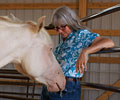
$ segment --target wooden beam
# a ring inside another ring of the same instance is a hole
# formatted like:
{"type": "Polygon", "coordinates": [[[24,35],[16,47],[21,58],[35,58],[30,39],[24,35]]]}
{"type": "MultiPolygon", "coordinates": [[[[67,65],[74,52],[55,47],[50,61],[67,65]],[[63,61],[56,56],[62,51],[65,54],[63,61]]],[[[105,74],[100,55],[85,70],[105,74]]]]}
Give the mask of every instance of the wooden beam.
{"type": "Polygon", "coordinates": [[[115,5],[119,4],[120,2],[104,2],[106,3],[102,2],[94,2],[92,3],[88,3],[88,8],[91,9],[105,9],[115,5]]]}
{"type": "Polygon", "coordinates": [[[58,3],[52,3],[54,2],[50,3],[0,3],[0,8],[1,10],[5,9],[8,10],[13,9],[11,10],[18,9],[24,9],[22,10],[27,9],[56,9],[58,7],[65,5],[70,7],[71,8],[77,8],[78,7],[78,3],[77,2],[73,3],[69,2],[65,2],[61,3],[62,2],[58,3]]]}
{"type": "MultiPolygon", "coordinates": [[[[98,33],[102,36],[120,36],[120,30],[102,30],[98,29],[94,29],[92,30],[91,31],[91,32],[98,33]]],[[[58,33],[54,30],[48,30],[48,33],[51,35],[58,35],[58,33]]]]}
{"type": "Polygon", "coordinates": [[[88,61],[90,63],[105,63],[112,64],[110,63],[115,64],[120,64],[120,57],[94,57],[92,55],[88,61]]]}
{"type": "MultiPolygon", "coordinates": [[[[107,91],[103,93],[95,100],[108,100],[108,99],[114,92],[107,91]]],[[[112,86],[120,87],[120,80],[119,80],[112,86]]]]}
{"type": "MultiPolygon", "coordinates": [[[[61,2],[57,3],[54,2],[50,3],[0,3],[0,10],[12,10],[19,9],[17,10],[21,9],[25,10],[23,9],[55,9],[61,6],[65,5],[71,7],[69,8],[80,9],[82,7],[81,3],[75,2],[61,2]]],[[[109,2],[104,3],[102,2],[97,2],[89,3],[91,2],[87,3],[87,1],[88,0],[82,0],[82,1],[85,5],[84,4],[83,7],[91,9],[104,9],[115,5],[120,3],[120,2],[113,2],[115,3],[111,2],[113,3],[109,2]],[[87,4],[87,7],[86,5],[87,4]]]]}
{"type": "Polygon", "coordinates": [[[94,29],[90,31],[97,33],[98,33],[102,36],[120,36],[120,30],[105,30],[95,29],[97,30],[94,29]]]}

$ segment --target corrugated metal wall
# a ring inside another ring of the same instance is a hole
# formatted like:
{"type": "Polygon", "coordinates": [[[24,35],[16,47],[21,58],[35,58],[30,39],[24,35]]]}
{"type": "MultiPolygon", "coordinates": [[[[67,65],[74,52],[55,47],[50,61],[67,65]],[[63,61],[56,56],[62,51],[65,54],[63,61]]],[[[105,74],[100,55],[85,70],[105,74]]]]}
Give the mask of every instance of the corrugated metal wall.
{"type": "MultiPolygon", "coordinates": [[[[118,64],[109,64],[89,63],[88,66],[88,70],[85,74],[84,79],[84,81],[89,82],[105,84],[112,84],[116,82],[116,81],[120,79],[120,65],[118,64]]],[[[51,15],[53,11],[52,9],[49,9],[45,10],[0,10],[0,15],[7,15],[10,13],[12,13],[19,18],[25,21],[28,20],[30,20],[37,21],[37,20],[39,17],[45,15],[46,17],[47,15],[45,24],[47,25],[50,23],[51,15]]],[[[87,23],[87,26],[92,29],[120,29],[120,12],[116,12],[116,13],[111,14],[103,17],[92,20],[87,23]]],[[[57,2],[78,2],[78,0],[0,0],[0,3],[34,3],[57,2]]],[[[103,90],[93,89],[84,89],[84,100],[96,100],[97,97],[101,95],[104,91],[103,90]]],[[[120,57],[120,54],[118,53],[114,53],[116,54],[105,54],[93,55],[95,56],[116,57],[120,57]]],[[[120,3],[120,0],[89,0],[89,2],[109,2],[115,2],[119,1],[120,3]]],[[[120,37],[113,37],[109,36],[109,38],[113,39],[113,42],[114,40],[116,46],[120,46],[120,37]]],[[[116,93],[115,93],[107,100],[119,100],[120,96],[120,94],[116,93]]],[[[1,85],[0,90],[6,90],[15,91],[15,87],[14,89],[8,86],[6,88],[2,86],[1,85]]],[[[87,15],[93,14],[101,10],[102,9],[93,10],[89,9],[87,15]]],[[[51,36],[54,42],[55,46],[58,44],[58,36],[51,36]]],[[[20,88],[19,87],[18,91],[22,92],[26,90],[22,88],[20,88]]],[[[13,68],[13,67],[10,63],[10,65],[5,68],[13,68]]],[[[38,88],[37,92],[41,91],[38,88]]],[[[6,100],[4,99],[0,99],[1,100],[6,100]]]]}
{"type": "MultiPolygon", "coordinates": [[[[105,84],[112,84],[116,82],[116,81],[120,79],[120,64],[105,64],[99,63],[101,64],[97,63],[99,64],[94,63],[90,63],[89,65],[88,63],[88,70],[85,74],[85,81],[89,82],[105,84]]],[[[115,12],[115,13],[108,15],[92,20],[88,22],[88,26],[92,29],[109,29],[120,30],[120,12],[115,12]]],[[[101,95],[104,91],[102,90],[97,90],[99,89],[94,90],[88,89],[90,90],[85,90],[84,93],[84,100],[96,100],[97,97],[101,95]]],[[[120,37],[112,36],[114,37],[108,36],[106,37],[110,38],[114,41],[116,46],[120,46],[120,37]]],[[[115,53],[113,54],[107,54],[95,55],[95,56],[112,57],[120,57],[120,53],[115,53]]],[[[120,94],[116,93],[115,93],[107,100],[120,100],[120,94]]],[[[89,2],[116,2],[120,1],[120,0],[89,0],[89,2]]],[[[88,10],[88,15],[91,14],[93,14],[100,11],[102,9],[96,9],[98,10],[94,9],[96,10],[88,10]]]]}

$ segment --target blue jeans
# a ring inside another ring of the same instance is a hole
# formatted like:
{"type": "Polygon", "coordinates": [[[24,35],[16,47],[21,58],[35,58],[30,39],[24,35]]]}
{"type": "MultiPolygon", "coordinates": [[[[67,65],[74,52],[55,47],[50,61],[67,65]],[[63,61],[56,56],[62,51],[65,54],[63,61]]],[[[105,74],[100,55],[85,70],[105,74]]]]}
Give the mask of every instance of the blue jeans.
{"type": "Polygon", "coordinates": [[[62,95],[60,95],[60,92],[48,92],[46,86],[43,86],[41,95],[41,99],[39,100],[80,100],[81,96],[81,89],[80,82],[79,81],[73,82],[75,81],[66,81],[66,86],[64,90],[62,91],[62,95]]]}

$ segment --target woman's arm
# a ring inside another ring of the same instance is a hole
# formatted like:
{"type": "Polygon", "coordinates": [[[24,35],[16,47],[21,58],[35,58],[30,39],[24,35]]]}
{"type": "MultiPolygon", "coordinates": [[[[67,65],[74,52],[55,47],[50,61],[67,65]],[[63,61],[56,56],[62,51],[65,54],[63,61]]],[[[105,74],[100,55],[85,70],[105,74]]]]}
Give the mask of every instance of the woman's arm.
{"type": "Polygon", "coordinates": [[[83,71],[84,73],[83,65],[85,68],[85,72],[87,69],[87,65],[86,67],[87,59],[88,55],[92,53],[94,53],[104,48],[112,48],[114,45],[114,43],[111,39],[100,37],[101,36],[97,37],[96,38],[91,45],[87,48],[83,49],[77,61],[76,66],[76,72],[82,73],[83,71]]]}

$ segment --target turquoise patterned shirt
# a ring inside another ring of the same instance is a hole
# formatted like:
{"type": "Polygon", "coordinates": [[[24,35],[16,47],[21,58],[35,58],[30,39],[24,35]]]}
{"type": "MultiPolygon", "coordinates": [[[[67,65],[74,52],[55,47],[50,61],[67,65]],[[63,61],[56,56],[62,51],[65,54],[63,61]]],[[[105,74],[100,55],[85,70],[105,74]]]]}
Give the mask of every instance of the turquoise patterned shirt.
{"type": "Polygon", "coordinates": [[[55,55],[57,60],[61,67],[63,71],[65,76],[70,77],[74,77],[79,78],[83,76],[83,74],[80,74],[76,72],[76,62],[83,48],[87,48],[93,41],[95,38],[99,36],[99,34],[93,33],[92,33],[86,29],[80,29],[82,30],[74,31],[68,35],[68,36],[65,40],[61,41],[61,42],[56,48],[54,52],[55,55]]]}

